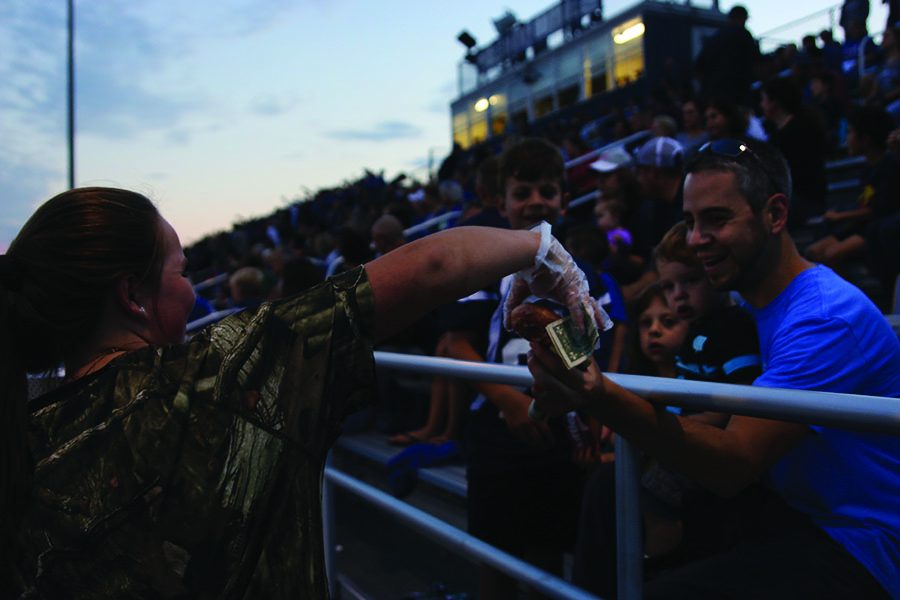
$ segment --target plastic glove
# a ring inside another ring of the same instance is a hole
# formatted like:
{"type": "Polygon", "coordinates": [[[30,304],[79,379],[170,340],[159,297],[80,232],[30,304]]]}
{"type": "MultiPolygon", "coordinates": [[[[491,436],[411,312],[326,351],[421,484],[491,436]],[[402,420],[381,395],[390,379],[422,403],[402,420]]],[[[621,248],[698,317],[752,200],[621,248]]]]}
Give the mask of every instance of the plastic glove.
{"type": "Polygon", "coordinates": [[[583,332],[587,327],[583,319],[585,314],[593,321],[599,332],[612,327],[612,322],[603,310],[589,294],[589,287],[583,273],[571,256],[551,234],[551,226],[546,222],[542,222],[531,230],[541,233],[540,245],[536,254],[534,266],[518,272],[505,302],[503,315],[505,328],[510,329],[509,317],[512,310],[531,295],[554,300],[567,307],[577,328],[583,332]]]}

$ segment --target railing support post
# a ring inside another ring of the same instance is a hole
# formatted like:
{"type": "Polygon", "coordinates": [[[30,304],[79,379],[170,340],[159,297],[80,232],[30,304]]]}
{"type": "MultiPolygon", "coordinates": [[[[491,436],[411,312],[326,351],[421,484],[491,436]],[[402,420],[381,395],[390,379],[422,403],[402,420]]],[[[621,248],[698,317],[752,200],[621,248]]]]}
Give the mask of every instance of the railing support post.
{"type": "MultiPolygon", "coordinates": [[[[322,512],[323,534],[326,574],[328,579],[328,586],[331,597],[337,597],[337,582],[335,525],[334,486],[331,480],[323,475],[322,490],[322,512]]],[[[333,454],[329,453],[326,462],[326,468],[330,468],[333,454]]]]}
{"type": "Polygon", "coordinates": [[[617,597],[621,600],[640,600],[642,595],[643,563],[643,553],[641,527],[640,490],[638,452],[623,438],[616,435],[615,450],[615,458],[617,550],[617,597]]]}

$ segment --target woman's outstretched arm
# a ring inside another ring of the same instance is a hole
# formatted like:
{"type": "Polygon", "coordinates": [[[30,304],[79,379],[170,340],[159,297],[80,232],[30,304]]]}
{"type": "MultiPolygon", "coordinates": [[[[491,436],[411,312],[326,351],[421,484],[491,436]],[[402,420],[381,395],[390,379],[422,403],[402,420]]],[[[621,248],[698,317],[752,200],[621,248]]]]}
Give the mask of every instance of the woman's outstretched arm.
{"type": "Polygon", "coordinates": [[[500,279],[507,274],[533,266],[541,241],[540,232],[507,230],[482,227],[460,227],[437,233],[405,245],[365,265],[375,301],[375,341],[385,339],[407,327],[436,307],[474,292],[500,279]]]}

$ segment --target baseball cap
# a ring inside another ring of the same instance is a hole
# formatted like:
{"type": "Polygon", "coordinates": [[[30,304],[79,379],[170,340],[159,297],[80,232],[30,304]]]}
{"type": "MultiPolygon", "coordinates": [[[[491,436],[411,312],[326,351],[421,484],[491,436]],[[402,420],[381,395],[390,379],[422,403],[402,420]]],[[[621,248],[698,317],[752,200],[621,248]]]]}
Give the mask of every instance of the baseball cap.
{"type": "Polygon", "coordinates": [[[630,154],[621,146],[616,146],[601,153],[598,157],[598,159],[590,164],[591,169],[604,173],[614,171],[620,168],[628,167],[632,164],[633,160],[630,154]]]}
{"type": "Polygon", "coordinates": [[[636,161],[638,165],[663,168],[669,168],[678,167],[682,165],[684,158],[684,148],[679,142],[672,138],[666,137],[656,137],[651,139],[641,146],[636,155],[636,161]]]}

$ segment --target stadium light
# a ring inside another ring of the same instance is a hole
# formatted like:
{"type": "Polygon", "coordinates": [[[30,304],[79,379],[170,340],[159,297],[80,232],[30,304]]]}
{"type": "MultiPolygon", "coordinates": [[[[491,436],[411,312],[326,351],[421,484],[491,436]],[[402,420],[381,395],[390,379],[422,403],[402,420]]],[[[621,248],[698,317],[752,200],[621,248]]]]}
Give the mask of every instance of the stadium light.
{"type": "Polygon", "coordinates": [[[626,27],[613,35],[613,40],[615,44],[621,45],[643,36],[645,29],[643,22],[639,21],[626,27]]]}
{"type": "Polygon", "coordinates": [[[458,35],[456,39],[470,50],[473,49],[477,44],[476,40],[467,30],[462,30],[458,35]]]}

